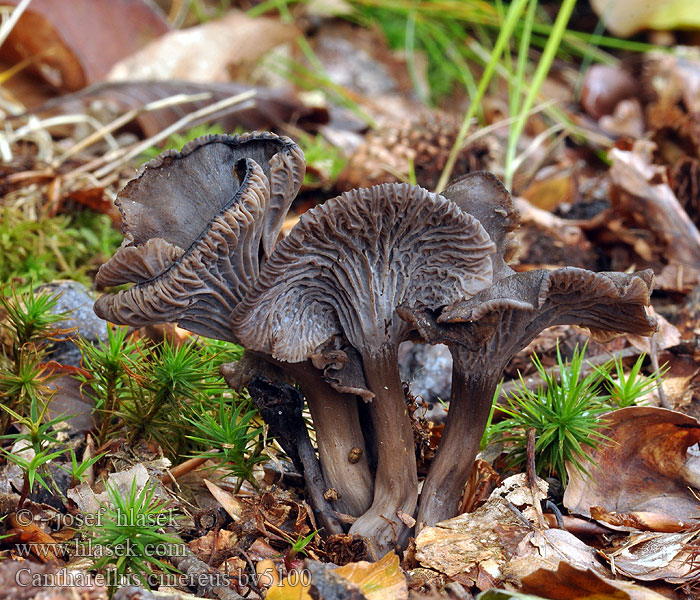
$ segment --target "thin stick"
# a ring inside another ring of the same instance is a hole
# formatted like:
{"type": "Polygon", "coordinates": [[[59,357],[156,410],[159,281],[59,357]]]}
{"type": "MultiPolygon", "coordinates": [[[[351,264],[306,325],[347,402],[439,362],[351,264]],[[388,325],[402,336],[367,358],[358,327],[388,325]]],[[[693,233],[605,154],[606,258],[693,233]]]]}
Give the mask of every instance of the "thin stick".
{"type": "Polygon", "coordinates": [[[0,47],[4,43],[19,19],[28,6],[31,0],[22,0],[13,11],[10,17],[0,28],[0,47]]]}
{"type": "MultiPolygon", "coordinates": [[[[650,351],[649,355],[651,364],[655,372],[658,372],[660,368],[658,358],[658,333],[656,333],[650,337],[650,351]]],[[[658,392],[662,407],[668,409],[674,409],[667,397],[662,383],[660,383],[658,387],[658,392]]]]}
{"type": "MultiPolygon", "coordinates": [[[[88,115],[74,114],[76,115],[62,115],[48,118],[41,120],[30,119],[29,123],[14,131],[11,137],[12,142],[33,132],[46,130],[47,128],[59,125],[72,125],[78,123],[86,123],[90,125],[95,129],[100,129],[103,125],[96,119],[88,115]]],[[[118,144],[112,136],[108,136],[107,141],[113,148],[117,148],[118,144]]]]}
{"type": "Polygon", "coordinates": [[[192,122],[204,117],[238,104],[242,104],[238,109],[249,108],[255,104],[252,102],[248,103],[256,94],[256,90],[250,90],[229,98],[228,98],[207,106],[192,113],[190,113],[155,135],[134,146],[120,158],[96,171],[94,174],[97,179],[102,178],[112,171],[120,167],[131,159],[148,148],[186,127],[192,122]]]}
{"type": "Polygon", "coordinates": [[[52,165],[55,169],[72,156],[128,123],[141,114],[188,102],[195,102],[211,98],[212,94],[208,92],[196,94],[178,94],[151,102],[141,107],[130,110],[111,122],[101,127],[75,144],[70,148],[59,158],[52,165]]]}
{"type": "Polygon", "coordinates": [[[527,430],[527,444],[526,451],[527,463],[526,467],[528,484],[532,495],[533,505],[537,516],[540,529],[545,529],[545,523],[542,511],[541,503],[538,499],[538,492],[537,479],[535,461],[535,428],[532,427],[527,430]]]}

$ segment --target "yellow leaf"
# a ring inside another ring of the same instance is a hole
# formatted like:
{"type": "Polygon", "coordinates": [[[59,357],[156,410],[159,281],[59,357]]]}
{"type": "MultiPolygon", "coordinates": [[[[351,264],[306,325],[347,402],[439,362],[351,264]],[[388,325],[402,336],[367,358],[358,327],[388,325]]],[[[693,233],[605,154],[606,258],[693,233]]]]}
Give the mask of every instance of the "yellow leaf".
{"type": "Polygon", "coordinates": [[[265,597],[266,600],[312,600],[312,599],[309,593],[309,585],[303,585],[297,581],[293,584],[291,583],[289,579],[285,579],[281,584],[275,585],[269,589],[265,597]]]}
{"type": "Polygon", "coordinates": [[[385,555],[379,562],[373,563],[363,561],[348,564],[333,571],[359,587],[368,600],[404,600],[408,598],[408,590],[406,580],[400,567],[398,556],[392,552],[385,555]]]}

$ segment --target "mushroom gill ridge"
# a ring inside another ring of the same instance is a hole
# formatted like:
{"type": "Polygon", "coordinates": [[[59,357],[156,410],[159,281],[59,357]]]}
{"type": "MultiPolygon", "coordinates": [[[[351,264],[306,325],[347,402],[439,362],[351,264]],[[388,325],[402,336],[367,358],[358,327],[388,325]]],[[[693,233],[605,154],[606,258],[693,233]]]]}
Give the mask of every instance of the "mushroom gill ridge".
{"type": "MultiPolygon", "coordinates": [[[[225,209],[211,220],[188,249],[163,271],[152,278],[115,294],[105,294],[95,302],[95,311],[99,316],[115,323],[140,326],[152,323],[175,322],[195,333],[229,341],[235,341],[229,326],[228,317],[233,307],[239,302],[258,275],[258,250],[264,216],[269,200],[268,182],[261,168],[253,160],[246,160],[241,167],[245,172],[234,200],[230,201],[225,209]]],[[[124,263],[125,259],[118,251],[112,261],[124,263]]]]}
{"type": "Polygon", "coordinates": [[[348,192],[305,213],[287,237],[279,243],[250,292],[232,314],[232,328],[246,346],[267,353],[280,360],[292,362],[303,360],[334,334],[342,333],[355,348],[378,343],[405,330],[405,326],[395,314],[395,307],[403,302],[435,308],[472,296],[490,283],[493,243],[478,221],[444,198],[408,184],[383,184],[375,187],[348,192]]]}
{"type": "MultiPolygon", "coordinates": [[[[232,330],[245,346],[289,363],[299,363],[310,358],[317,360],[330,339],[340,334],[359,354],[369,399],[368,411],[372,426],[372,439],[367,442],[378,456],[372,504],[354,523],[349,532],[366,537],[377,556],[405,543],[410,530],[401,515],[412,515],[417,505],[418,484],[412,426],[398,369],[398,347],[411,331],[395,312],[401,302],[431,309],[472,296],[492,282],[491,256],[497,248],[479,221],[452,202],[418,187],[405,184],[385,184],[347,193],[305,213],[286,239],[279,243],[247,297],[232,312],[232,330]]],[[[334,366],[342,371],[344,361],[336,361],[334,366]]]]}

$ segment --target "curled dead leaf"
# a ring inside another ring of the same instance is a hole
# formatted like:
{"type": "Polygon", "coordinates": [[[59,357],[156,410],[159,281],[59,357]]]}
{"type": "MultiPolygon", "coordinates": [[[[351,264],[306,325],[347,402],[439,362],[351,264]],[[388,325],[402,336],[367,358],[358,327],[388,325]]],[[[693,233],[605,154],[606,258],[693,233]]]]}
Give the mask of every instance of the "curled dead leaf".
{"type": "Polygon", "coordinates": [[[231,79],[240,79],[255,62],[268,51],[278,45],[295,39],[299,33],[295,27],[270,18],[251,18],[240,12],[231,11],[219,19],[186,29],[169,33],[149,44],[141,50],[114,65],[106,79],[113,81],[136,80],[161,80],[174,79],[198,82],[227,81],[231,79]]]}
{"type": "Polygon", "coordinates": [[[700,480],[700,474],[688,459],[687,449],[700,440],[700,423],[691,417],[675,411],[653,407],[630,407],[608,413],[605,417],[609,425],[604,433],[610,438],[610,443],[602,445],[589,453],[589,458],[599,468],[592,468],[590,477],[582,474],[573,469],[568,469],[570,480],[564,495],[564,506],[574,513],[591,516],[591,507],[598,506],[609,512],[630,513],[640,511],[664,514],[670,519],[686,522],[700,517],[700,504],[688,489],[689,485],[696,486],[700,480]]]}
{"type": "Polygon", "coordinates": [[[582,570],[562,561],[555,571],[540,569],[522,579],[523,591],[530,593],[543,594],[548,598],[554,600],[590,600],[594,598],[613,600],[663,600],[665,596],[628,582],[606,579],[588,570],[582,570]]]}
{"type": "MultiPolygon", "coordinates": [[[[151,3],[143,0],[73,0],[66,2],[51,0],[33,0],[15,26],[0,50],[0,55],[11,62],[29,59],[32,68],[49,83],[58,89],[72,91],[80,89],[91,83],[102,80],[116,62],[136,51],[150,40],[168,32],[170,28],[162,13],[151,3]]],[[[2,0],[2,4],[14,6],[19,4],[18,0],[2,0]]]]}
{"type": "Polygon", "coordinates": [[[680,584],[691,581],[697,581],[700,576],[700,566],[696,560],[700,549],[700,534],[697,530],[691,532],[669,533],[646,532],[631,536],[622,547],[605,556],[609,560],[614,571],[635,579],[646,581],[662,579],[670,583],[680,584]]]}

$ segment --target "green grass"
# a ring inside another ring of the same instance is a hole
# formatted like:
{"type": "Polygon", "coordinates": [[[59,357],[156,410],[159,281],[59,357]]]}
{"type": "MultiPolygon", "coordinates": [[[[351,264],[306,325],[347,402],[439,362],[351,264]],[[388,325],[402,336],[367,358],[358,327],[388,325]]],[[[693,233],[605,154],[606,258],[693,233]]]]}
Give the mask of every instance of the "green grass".
{"type": "Polygon", "coordinates": [[[646,377],[641,374],[641,368],[647,355],[641,354],[627,374],[621,357],[597,368],[599,371],[605,374],[605,387],[608,393],[611,407],[622,408],[637,405],[641,398],[658,389],[662,382],[664,375],[668,372],[669,366],[665,365],[646,377]]]}
{"type": "MultiPolygon", "coordinates": [[[[576,142],[585,142],[586,136],[557,105],[543,107],[551,126],[525,150],[518,146],[528,119],[534,110],[547,101],[539,93],[555,58],[581,67],[581,72],[592,62],[617,65],[618,59],[606,49],[645,52],[656,46],[602,35],[600,25],[592,34],[568,28],[570,18],[576,7],[576,0],[563,0],[553,20],[538,0],[513,0],[509,5],[497,0],[349,0],[350,13],[341,15],[356,24],[370,28],[379,28],[384,34],[391,48],[403,52],[416,96],[428,106],[444,104],[454,91],[461,88],[470,100],[459,134],[435,191],[439,192],[448,185],[457,156],[477,118],[483,126],[481,101],[499,78],[508,83],[509,133],[503,167],[503,177],[507,187],[512,189],[516,171],[529,157],[538,145],[555,136],[570,135],[576,142]],[[428,89],[424,90],[418,54],[426,56],[428,89]]],[[[301,88],[321,91],[333,102],[349,109],[374,127],[373,119],[362,108],[360,99],[330,80],[322,64],[305,38],[299,37],[298,44],[306,63],[287,59],[269,65],[301,88]]],[[[291,22],[295,0],[268,0],[251,9],[248,14],[254,16],[276,11],[285,22],[291,22]]]]}
{"type": "Polygon", "coordinates": [[[321,134],[314,135],[302,134],[295,139],[304,152],[307,168],[303,182],[308,185],[314,185],[327,182],[334,182],[338,177],[347,163],[347,159],[341,150],[325,140],[321,134]]]}
{"type": "Polygon", "coordinates": [[[261,453],[264,448],[262,442],[263,428],[255,425],[255,418],[258,414],[251,401],[243,397],[235,396],[233,400],[221,394],[216,402],[211,402],[201,406],[200,410],[194,412],[187,420],[198,434],[186,436],[204,449],[196,455],[215,461],[210,468],[222,469],[230,475],[239,479],[238,487],[244,481],[249,481],[254,487],[259,488],[254,476],[254,464],[267,460],[267,456],[261,453]]]}

